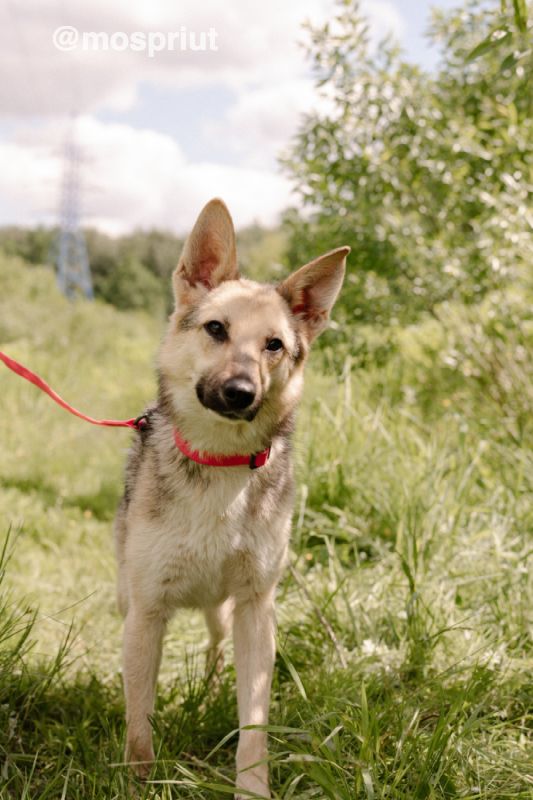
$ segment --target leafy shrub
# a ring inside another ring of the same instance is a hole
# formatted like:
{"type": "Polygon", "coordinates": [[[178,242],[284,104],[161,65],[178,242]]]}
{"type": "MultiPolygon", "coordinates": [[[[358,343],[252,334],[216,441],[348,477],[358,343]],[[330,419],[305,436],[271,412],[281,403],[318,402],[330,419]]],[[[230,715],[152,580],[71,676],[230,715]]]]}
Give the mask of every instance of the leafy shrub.
{"type": "Polygon", "coordinates": [[[385,41],[375,53],[369,45],[366,25],[356,1],[341,0],[337,16],[322,27],[310,29],[310,52],[317,77],[317,88],[322,100],[318,110],[307,116],[283,164],[294,181],[305,212],[290,211],[284,221],[290,237],[289,260],[304,262],[320,251],[342,244],[352,245],[347,284],[341,298],[344,320],[388,323],[412,321],[446,300],[478,302],[486,293],[527,276],[533,253],[527,210],[532,191],[533,129],[530,83],[532,57],[526,33],[516,33],[515,46],[531,55],[502,69],[500,57],[490,48],[476,60],[467,60],[472,47],[500,20],[500,3],[488,10],[472,2],[457,11],[435,14],[430,34],[442,49],[441,67],[434,76],[404,61],[395,47],[385,41]]]}

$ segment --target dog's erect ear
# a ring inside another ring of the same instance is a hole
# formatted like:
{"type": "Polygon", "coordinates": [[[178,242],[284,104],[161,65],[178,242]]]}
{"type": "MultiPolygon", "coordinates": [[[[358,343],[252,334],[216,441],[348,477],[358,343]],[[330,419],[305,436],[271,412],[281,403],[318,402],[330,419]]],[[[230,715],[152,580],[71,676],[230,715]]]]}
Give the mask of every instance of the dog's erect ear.
{"type": "Polygon", "coordinates": [[[232,219],[226,206],[222,200],[215,198],[203,208],[186,242],[173,277],[174,290],[177,304],[193,302],[200,294],[217,286],[223,281],[238,278],[235,234],[232,219]]]}
{"type": "Polygon", "coordinates": [[[279,285],[278,290],[287,302],[292,312],[303,326],[309,339],[314,339],[327,325],[329,315],[337,297],[343,282],[345,271],[346,258],[350,251],[350,247],[344,246],[331,251],[312,261],[295,272],[279,285]]]}

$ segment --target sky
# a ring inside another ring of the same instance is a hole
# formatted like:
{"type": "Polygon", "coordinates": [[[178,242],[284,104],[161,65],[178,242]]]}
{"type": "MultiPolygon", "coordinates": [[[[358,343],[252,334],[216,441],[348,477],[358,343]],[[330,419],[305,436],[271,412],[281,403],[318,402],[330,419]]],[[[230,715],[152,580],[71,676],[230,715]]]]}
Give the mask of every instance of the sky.
{"type": "MultiPolygon", "coordinates": [[[[0,225],[53,225],[58,223],[66,141],[73,140],[78,156],[80,222],[116,236],[135,229],[160,228],[182,234],[188,230],[205,202],[220,195],[229,206],[238,228],[255,222],[274,226],[282,210],[295,202],[289,177],[280,170],[278,159],[298,127],[300,116],[316,107],[317,97],[304,47],[304,20],[319,24],[333,16],[335,0],[179,0],[28,0],[0,0],[0,225]]],[[[399,41],[406,57],[431,71],[439,58],[424,37],[431,6],[454,8],[460,0],[361,0],[374,44],[389,32],[399,41]]]]}

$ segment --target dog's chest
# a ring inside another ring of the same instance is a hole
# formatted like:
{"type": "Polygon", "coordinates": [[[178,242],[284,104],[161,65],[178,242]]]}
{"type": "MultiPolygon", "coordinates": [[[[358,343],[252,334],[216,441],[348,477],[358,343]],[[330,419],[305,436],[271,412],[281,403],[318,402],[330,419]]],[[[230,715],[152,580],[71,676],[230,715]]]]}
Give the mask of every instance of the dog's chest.
{"type": "Polygon", "coordinates": [[[144,595],[153,604],[160,606],[206,606],[221,602],[225,597],[249,591],[259,591],[278,577],[285,547],[283,527],[277,513],[259,514],[254,511],[248,475],[237,469],[234,475],[215,476],[207,485],[178,487],[146,529],[146,519],[134,534],[133,548],[136,561],[144,595]]]}

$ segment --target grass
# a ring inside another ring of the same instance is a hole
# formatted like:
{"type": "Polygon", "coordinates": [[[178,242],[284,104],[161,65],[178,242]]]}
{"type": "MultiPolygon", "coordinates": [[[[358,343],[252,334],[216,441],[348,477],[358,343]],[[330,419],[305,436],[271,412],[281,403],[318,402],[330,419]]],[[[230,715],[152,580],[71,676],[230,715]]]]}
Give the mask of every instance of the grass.
{"type": "MultiPolygon", "coordinates": [[[[533,486],[530,299],[510,292],[491,297],[479,308],[443,307],[436,318],[409,329],[358,329],[329,343],[310,366],[297,440],[299,491],[295,512],[292,560],[298,579],[287,574],[279,590],[279,646],[272,697],[270,734],[272,783],[275,797],[311,799],[533,798],[532,573],[533,486]]],[[[155,725],[159,761],[150,784],[134,787],[121,763],[124,731],[120,665],[120,622],[115,607],[111,522],[119,493],[127,432],[95,429],[65,414],[36,390],[3,369],[0,378],[3,407],[0,422],[0,525],[6,540],[0,568],[0,798],[95,800],[115,798],[223,798],[231,794],[237,723],[233,666],[227,666],[219,695],[210,697],[202,677],[203,626],[198,614],[178,613],[167,636],[155,725]]],[[[56,293],[51,274],[7,259],[0,263],[4,290],[0,303],[0,347],[41,373],[73,404],[96,416],[134,416],[155,393],[151,366],[161,327],[141,314],[122,314],[101,304],[68,303],[56,293]]]]}

